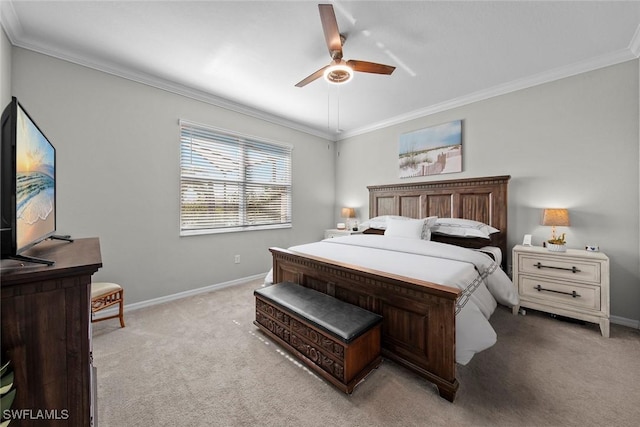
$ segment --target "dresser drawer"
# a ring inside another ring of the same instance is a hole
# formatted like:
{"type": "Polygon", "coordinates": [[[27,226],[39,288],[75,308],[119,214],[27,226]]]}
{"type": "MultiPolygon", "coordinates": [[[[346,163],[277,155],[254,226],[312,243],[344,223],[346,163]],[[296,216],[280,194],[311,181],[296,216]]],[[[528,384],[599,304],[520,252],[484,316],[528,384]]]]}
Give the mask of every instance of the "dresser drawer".
{"type": "Polygon", "coordinates": [[[533,277],[525,275],[521,275],[518,279],[519,294],[532,300],[536,299],[543,300],[547,303],[554,302],[560,303],[564,306],[571,306],[595,310],[600,310],[601,306],[601,290],[599,286],[593,286],[552,280],[548,280],[538,277],[533,277]],[[575,297],[572,295],[575,291],[575,297]]]}
{"type": "Polygon", "coordinates": [[[547,257],[535,254],[522,254],[519,258],[519,263],[518,268],[521,274],[529,273],[538,276],[544,276],[556,278],[563,278],[572,280],[599,284],[601,281],[600,263],[594,261],[570,259],[561,257],[547,257]]]}

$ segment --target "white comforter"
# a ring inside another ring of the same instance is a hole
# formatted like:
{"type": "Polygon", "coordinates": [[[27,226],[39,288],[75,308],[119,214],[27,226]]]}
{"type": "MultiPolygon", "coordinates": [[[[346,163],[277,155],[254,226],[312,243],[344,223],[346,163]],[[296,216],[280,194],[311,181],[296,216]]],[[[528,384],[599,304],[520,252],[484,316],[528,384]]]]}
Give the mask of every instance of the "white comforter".
{"type": "MultiPolygon", "coordinates": [[[[463,291],[457,302],[456,323],[456,362],[465,365],[470,361],[474,354],[492,346],[496,341],[496,334],[488,320],[497,307],[497,303],[509,306],[518,304],[518,292],[509,278],[489,256],[477,251],[452,245],[417,239],[372,235],[351,235],[288,248],[295,252],[353,264],[368,268],[458,288],[463,291]]],[[[265,280],[269,284],[272,280],[272,271],[265,280]]]]}

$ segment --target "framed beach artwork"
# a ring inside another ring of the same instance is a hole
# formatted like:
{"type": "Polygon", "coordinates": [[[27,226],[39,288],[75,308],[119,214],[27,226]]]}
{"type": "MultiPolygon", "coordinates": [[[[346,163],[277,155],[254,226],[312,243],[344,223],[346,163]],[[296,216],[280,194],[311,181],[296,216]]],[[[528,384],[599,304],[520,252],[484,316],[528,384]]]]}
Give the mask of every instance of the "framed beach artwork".
{"type": "Polygon", "coordinates": [[[461,172],[462,170],[462,120],[451,122],[399,135],[399,177],[403,178],[461,172]]]}

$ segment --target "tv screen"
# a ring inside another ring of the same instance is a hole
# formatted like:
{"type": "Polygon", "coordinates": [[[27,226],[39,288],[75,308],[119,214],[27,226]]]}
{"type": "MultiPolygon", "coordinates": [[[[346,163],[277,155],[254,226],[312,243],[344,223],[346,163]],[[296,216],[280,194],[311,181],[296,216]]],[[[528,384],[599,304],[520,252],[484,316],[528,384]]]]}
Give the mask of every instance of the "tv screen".
{"type": "Polygon", "coordinates": [[[2,123],[2,226],[3,230],[2,249],[3,258],[17,255],[54,234],[56,230],[56,152],[54,147],[14,96],[3,114],[2,123]],[[10,243],[10,248],[4,247],[10,243]]]}
{"type": "Polygon", "coordinates": [[[56,228],[55,207],[55,149],[18,103],[17,114],[16,147],[16,252],[20,252],[54,233],[56,228]]]}

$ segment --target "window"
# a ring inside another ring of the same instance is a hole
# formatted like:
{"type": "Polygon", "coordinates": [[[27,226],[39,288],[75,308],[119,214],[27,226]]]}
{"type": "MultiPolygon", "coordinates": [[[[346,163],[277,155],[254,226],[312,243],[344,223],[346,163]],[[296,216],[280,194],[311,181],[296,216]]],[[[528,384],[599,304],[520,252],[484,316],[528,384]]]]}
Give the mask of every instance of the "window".
{"type": "Polygon", "coordinates": [[[180,120],[181,145],[180,216],[180,235],[187,235],[271,228],[291,228],[291,147],[240,135],[180,120]]]}

